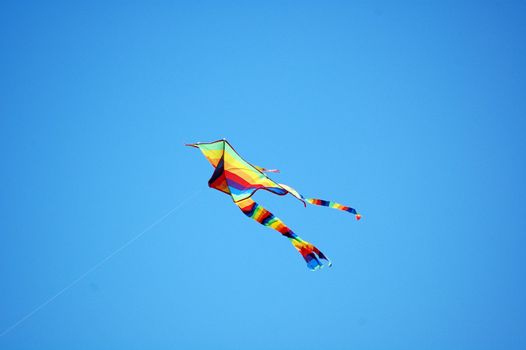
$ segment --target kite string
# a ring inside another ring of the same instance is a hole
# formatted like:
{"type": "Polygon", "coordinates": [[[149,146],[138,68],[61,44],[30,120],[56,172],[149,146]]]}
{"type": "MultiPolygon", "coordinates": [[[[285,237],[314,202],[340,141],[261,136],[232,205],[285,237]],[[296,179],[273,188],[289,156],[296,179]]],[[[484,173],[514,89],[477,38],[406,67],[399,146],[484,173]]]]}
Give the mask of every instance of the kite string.
{"type": "Polygon", "coordinates": [[[156,226],[161,223],[178,210],[187,202],[199,194],[203,190],[199,189],[186,198],[143,230],[105,257],[63,288],[17,321],[0,333],[0,338],[4,336],[21,324],[68,290],[73,287],[91,273],[97,269],[113,257],[137,240],[156,226]]]}

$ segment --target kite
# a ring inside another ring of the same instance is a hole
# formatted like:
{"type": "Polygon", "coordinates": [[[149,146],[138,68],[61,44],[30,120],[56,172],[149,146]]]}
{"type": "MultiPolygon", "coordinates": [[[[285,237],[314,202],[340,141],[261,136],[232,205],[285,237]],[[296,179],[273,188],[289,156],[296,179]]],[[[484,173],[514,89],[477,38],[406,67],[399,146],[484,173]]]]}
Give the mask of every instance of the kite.
{"type": "Polygon", "coordinates": [[[290,239],[293,245],[303,257],[311,270],[316,270],[324,266],[320,260],[325,260],[327,266],[332,266],[331,262],[317,247],[301,238],[296,234],[278,218],[251,198],[256,191],[263,189],[275,194],[282,196],[290,194],[302,202],[306,207],[306,203],[333,208],[354,214],[358,221],[361,217],[355,209],[335,202],[312,198],[305,198],[294,189],[289,186],[277,183],[268,177],[265,173],[279,173],[278,169],[268,169],[250,164],[241,157],[227,141],[225,139],[212,142],[189,144],[185,145],[200,149],[203,154],[215,169],[212,176],[208,182],[208,186],[231,196],[234,202],[246,216],[279,232],[284,236],[290,239]]]}

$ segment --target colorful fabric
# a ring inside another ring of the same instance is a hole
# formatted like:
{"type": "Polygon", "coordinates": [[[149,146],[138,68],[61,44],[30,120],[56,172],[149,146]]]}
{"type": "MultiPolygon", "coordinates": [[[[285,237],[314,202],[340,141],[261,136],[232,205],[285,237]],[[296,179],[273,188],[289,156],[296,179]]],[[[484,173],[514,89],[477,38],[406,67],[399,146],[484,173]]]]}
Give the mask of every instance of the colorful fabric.
{"type": "Polygon", "coordinates": [[[311,204],[320,206],[324,206],[348,212],[354,214],[357,220],[361,220],[361,215],[357,213],[355,209],[332,201],[328,201],[320,199],[308,198],[304,200],[311,204]]]}
{"type": "Polygon", "coordinates": [[[250,164],[243,159],[225,139],[209,143],[199,143],[186,145],[201,149],[200,150],[215,169],[214,173],[208,182],[209,186],[231,196],[235,204],[241,209],[244,214],[265,226],[272,228],[291,240],[292,244],[302,255],[310,269],[315,270],[324,266],[320,260],[325,260],[328,266],[332,265],[330,261],[318,248],[300,238],[277,217],[251,199],[252,195],[257,191],[262,189],[278,195],[290,194],[302,202],[321,206],[325,206],[353,213],[358,220],[362,217],[352,208],[335,202],[318,199],[306,198],[289,186],[277,183],[265,175],[264,172],[280,172],[275,169],[267,169],[250,164]]]}
{"type": "Polygon", "coordinates": [[[296,234],[278,218],[269,211],[254,201],[250,198],[247,198],[236,203],[243,212],[244,214],[265,226],[272,228],[291,240],[292,243],[306,261],[309,268],[314,270],[322,266],[322,264],[319,259],[326,260],[329,267],[333,264],[330,261],[318,248],[302,239],[296,234]]]}

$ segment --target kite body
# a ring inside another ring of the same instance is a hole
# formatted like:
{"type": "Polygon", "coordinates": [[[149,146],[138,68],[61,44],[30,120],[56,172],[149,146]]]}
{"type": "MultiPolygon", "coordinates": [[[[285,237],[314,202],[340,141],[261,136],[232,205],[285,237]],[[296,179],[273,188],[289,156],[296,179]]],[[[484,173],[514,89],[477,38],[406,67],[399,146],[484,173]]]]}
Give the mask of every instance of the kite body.
{"type": "Polygon", "coordinates": [[[215,169],[213,174],[208,183],[210,187],[220,191],[231,196],[234,202],[245,215],[279,232],[284,236],[290,239],[295,248],[300,252],[310,269],[315,270],[323,266],[320,260],[326,260],[326,265],[331,266],[331,262],[320,250],[310,243],[305,241],[298,236],[277,217],[250,198],[256,191],[263,189],[278,195],[291,194],[306,206],[306,203],[334,208],[352,213],[359,220],[361,216],[353,208],[334,202],[304,197],[291,187],[286,185],[277,183],[264,174],[267,172],[280,172],[275,169],[267,169],[250,164],[241,157],[225,139],[209,143],[199,143],[186,145],[199,148],[207,159],[215,169]]]}

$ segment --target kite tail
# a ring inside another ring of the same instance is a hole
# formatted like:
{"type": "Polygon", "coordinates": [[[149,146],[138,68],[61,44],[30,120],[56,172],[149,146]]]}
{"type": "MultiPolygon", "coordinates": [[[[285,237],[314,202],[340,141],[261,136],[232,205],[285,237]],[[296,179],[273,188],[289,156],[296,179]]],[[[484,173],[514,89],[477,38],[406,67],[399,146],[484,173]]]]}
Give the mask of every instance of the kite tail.
{"type": "Polygon", "coordinates": [[[309,203],[314,205],[330,207],[336,209],[349,212],[349,213],[354,214],[357,220],[361,220],[361,215],[357,213],[357,211],[353,208],[335,202],[312,198],[305,198],[305,200],[309,203]]]}
{"type": "Polygon", "coordinates": [[[324,264],[319,260],[326,260],[326,265],[331,266],[332,264],[328,258],[316,247],[310,243],[302,239],[298,236],[279,219],[270,212],[250,198],[247,198],[236,203],[245,215],[255,220],[263,225],[271,228],[279,232],[284,236],[290,239],[292,243],[305,260],[309,269],[314,270],[321,268],[324,264]]]}
{"type": "Polygon", "coordinates": [[[261,172],[266,173],[280,173],[280,170],[278,169],[268,169],[263,167],[255,166],[254,167],[261,172]]]}

